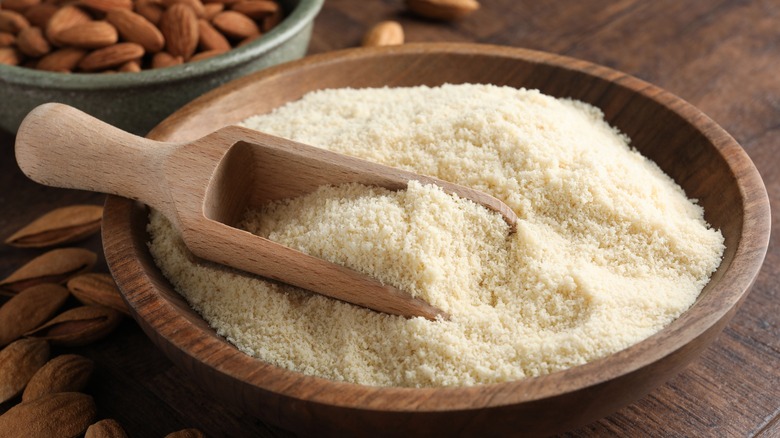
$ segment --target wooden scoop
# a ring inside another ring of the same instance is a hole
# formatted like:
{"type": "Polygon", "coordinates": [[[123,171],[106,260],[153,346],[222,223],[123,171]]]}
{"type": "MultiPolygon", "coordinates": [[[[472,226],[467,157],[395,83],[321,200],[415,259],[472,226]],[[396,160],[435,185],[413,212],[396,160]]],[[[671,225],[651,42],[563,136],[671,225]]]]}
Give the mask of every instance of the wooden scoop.
{"type": "Polygon", "coordinates": [[[102,192],[139,200],[161,211],[180,232],[186,247],[198,257],[303,288],[374,310],[408,317],[421,316],[430,319],[447,315],[426,302],[351,269],[300,252],[234,227],[248,208],[258,208],[268,201],[296,197],[315,191],[319,186],[352,183],[381,186],[393,190],[406,189],[409,179],[435,184],[448,192],[473,201],[501,214],[512,228],[518,218],[509,207],[485,193],[432,178],[342,155],[236,126],[226,127],[193,142],[177,143],[158,142],[127,133],[66,105],[44,104],[31,111],[19,127],[15,149],[17,163],[28,177],[44,185],[102,192]]]}

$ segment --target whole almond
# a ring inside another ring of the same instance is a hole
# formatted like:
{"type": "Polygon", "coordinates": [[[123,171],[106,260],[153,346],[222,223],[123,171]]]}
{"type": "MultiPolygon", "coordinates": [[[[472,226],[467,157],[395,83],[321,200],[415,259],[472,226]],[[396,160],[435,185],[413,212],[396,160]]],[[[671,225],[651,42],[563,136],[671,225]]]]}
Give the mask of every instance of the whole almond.
{"type": "Polygon", "coordinates": [[[174,56],[166,52],[158,52],[153,56],[152,61],[152,69],[169,67],[182,64],[184,61],[183,57],[179,56],[174,56]]]}
{"type": "Polygon", "coordinates": [[[203,17],[205,14],[205,9],[203,3],[199,0],[160,0],[165,7],[169,7],[177,3],[185,4],[186,5],[193,9],[197,16],[198,17],[203,17]]]}
{"type": "Polygon", "coordinates": [[[207,51],[218,50],[216,51],[224,52],[230,50],[231,46],[227,39],[208,22],[204,19],[199,19],[198,24],[199,40],[198,45],[202,50],[207,51]]]}
{"type": "Polygon", "coordinates": [[[118,9],[132,9],[133,5],[133,0],[78,0],[78,4],[86,8],[99,12],[106,13],[111,10],[118,9]]]}
{"type": "Polygon", "coordinates": [[[479,9],[480,5],[476,0],[406,0],[406,5],[409,10],[414,13],[421,16],[432,19],[448,21],[460,19],[470,14],[479,9]]]}
{"type": "Polygon", "coordinates": [[[35,339],[21,339],[10,344],[0,351],[0,403],[5,402],[19,394],[25,387],[33,375],[45,364],[49,357],[49,346],[46,341],[35,339]]]}
{"type": "Polygon", "coordinates": [[[263,32],[267,32],[278,25],[282,19],[282,12],[283,11],[279,10],[272,14],[262,18],[262,22],[261,26],[263,32]]]}
{"type": "Polygon", "coordinates": [[[135,12],[142,16],[152,23],[158,25],[161,19],[164,10],[162,6],[149,0],[138,0],[135,5],[135,12]]]}
{"type": "Polygon", "coordinates": [[[166,49],[172,56],[181,56],[184,60],[188,60],[194,53],[198,43],[198,23],[196,14],[188,5],[177,3],[169,7],[164,13],[160,22],[160,28],[166,40],[166,49]]]}
{"type": "Polygon", "coordinates": [[[190,57],[190,62],[196,62],[210,58],[221,54],[225,52],[224,50],[208,50],[206,51],[202,51],[195,54],[191,59],[190,57]]]}
{"type": "Polygon", "coordinates": [[[111,275],[102,273],[85,273],[70,279],[67,283],[67,288],[82,304],[89,305],[100,305],[114,309],[127,315],[131,315],[125,301],[124,301],[118,288],[111,275]]]}
{"type": "Polygon", "coordinates": [[[140,72],[141,70],[141,66],[139,62],[137,61],[129,61],[119,66],[118,71],[119,72],[140,72]]]}
{"type": "MultiPolygon", "coordinates": [[[[95,205],[73,205],[54,209],[39,217],[7,238],[4,243],[12,246],[25,248],[29,247],[37,248],[78,241],[99,231],[104,207],[95,205]]],[[[69,68],[73,68],[74,64],[69,68]]]]}
{"type": "Polygon", "coordinates": [[[40,0],[3,0],[2,4],[2,8],[22,13],[29,8],[40,3],[40,0]]]}
{"type": "Polygon", "coordinates": [[[14,406],[0,417],[0,438],[7,438],[18,437],[22,430],[25,437],[76,437],[82,435],[97,415],[95,403],[91,396],[84,394],[72,392],[65,392],[47,395],[35,400],[14,406]]]}
{"type": "Polygon", "coordinates": [[[221,32],[230,38],[239,39],[244,39],[259,34],[260,30],[254,21],[245,15],[235,11],[223,11],[215,16],[212,20],[212,24],[221,32]]]}
{"type": "Polygon", "coordinates": [[[237,47],[241,47],[254,41],[259,39],[259,38],[263,35],[259,34],[247,38],[238,43],[237,47]]]}
{"type": "Polygon", "coordinates": [[[69,295],[68,290],[56,284],[44,283],[23,290],[6,302],[0,309],[0,347],[4,346],[17,339],[27,332],[34,329],[49,320],[65,302],[69,295]]]}
{"type": "Polygon", "coordinates": [[[36,26],[45,29],[49,20],[59,8],[55,4],[49,3],[41,3],[28,8],[23,14],[32,26],[36,26]]]}
{"type": "Polygon", "coordinates": [[[97,256],[94,252],[80,248],[63,248],[49,251],[35,258],[24,265],[0,282],[0,291],[12,295],[34,285],[42,283],[63,283],[72,277],[91,269],[97,260],[97,256]]]}
{"type": "Polygon", "coordinates": [[[19,32],[17,39],[17,46],[22,53],[31,57],[40,57],[52,51],[49,43],[45,38],[41,29],[37,27],[29,27],[19,32]]]}
{"type": "Polygon", "coordinates": [[[205,438],[205,436],[200,430],[193,428],[189,428],[170,433],[165,436],[165,438],[205,438]]]}
{"type": "Polygon", "coordinates": [[[226,6],[229,6],[238,2],[242,0],[203,0],[204,4],[213,3],[221,3],[226,6]]]}
{"type": "Polygon", "coordinates": [[[121,65],[129,61],[143,57],[145,51],[141,45],[134,43],[119,43],[100,49],[96,50],[90,53],[81,60],[79,64],[79,68],[85,71],[89,72],[101,70],[121,65]]]}
{"type": "Polygon", "coordinates": [[[14,47],[0,47],[0,64],[11,65],[15,66],[19,64],[21,60],[21,55],[18,50],[14,47]]]}
{"type": "Polygon", "coordinates": [[[16,40],[16,36],[13,34],[6,32],[0,32],[0,47],[9,47],[15,45],[16,40]]]}
{"type": "Polygon", "coordinates": [[[384,21],[377,24],[370,29],[363,38],[362,45],[365,47],[379,46],[400,45],[404,43],[404,34],[402,26],[397,21],[384,21]]]}
{"type": "Polygon", "coordinates": [[[39,60],[35,67],[40,70],[59,72],[69,72],[75,69],[79,62],[83,59],[87,52],[85,50],[76,48],[63,48],[50,53],[39,60]]]}
{"type": "Polygon", "coordinates": [[[155,53],[161,51],[165,44],[165,39],[159,29],[151,22],[142,16],[129,10],[118,9],[107,12],[106,18],[110,23],[114,25],[124,40],[138,44],[142,46],[147,53],[155,53]]]}
{"type": "Polygon", "coordinates": [[[57,34],[57,39],[61,44],[73,47],[89,49],[97,49],[115,44],[118,40],[118,34],[116,28],[106,21],[92,21],[71,27],[62,31],[57,34]]]}
{"type": "Polygon", "coordinates": [[[121,314],[113,309],[101,306],[83,306],[71,309],[64,312],[37,329],[26,333],[25,336],[33,338],[48,340],[54,345],[69,346],[79,346],[88,344],[104,338],[114,330],[121,320],[121,314]]]}
{"type": "Polygon", "coordinates": [[[220,3],[208,3],[204,5],[204,13],[203,18],[207,20],[211,20],[216,15],[224,10],[224,4],[220,3]]]}
{"type": "Polygon", "coordinates": [[[92,424],[87,430],[84,438],[127,438],[127,434],[118,422],[112,419],[105,419],[92,424]]]}
{"type": "Polygon", "coordinates": [[[22,395],[22,403],[34,400],[48,394],[63,392],[79,392],[86,386],[94,368],[94,362],[82,356],[73,354],[66,354],[55,357],[44,364],[30,379],[22,395]]]}
{"type": "Polygon", "coordinates": [[[58,34],[63,31],[79,24],[90,22],[92,20],[91,16],[81,9],[72,5],[66,5],[52,15],[47,24],[45,31],[46,36],[51,43],[60,46],[62,45],[57,38],[58,34]]]}
{"type": "Polygon", "coordinates": [[[9,10],[0,10],[0,31],[17,34],[22,30],[30,26],[30,24],[24,16],[17,12],[9,10]]]}
{"type": "Polygon", "coordinates": [[[279,11],[279,6],[275,1],[261,0],[243,0],[230,6],[232,10],[243,14],[253,19],[260,19],[264,17],[269,16],[279,11]]]}

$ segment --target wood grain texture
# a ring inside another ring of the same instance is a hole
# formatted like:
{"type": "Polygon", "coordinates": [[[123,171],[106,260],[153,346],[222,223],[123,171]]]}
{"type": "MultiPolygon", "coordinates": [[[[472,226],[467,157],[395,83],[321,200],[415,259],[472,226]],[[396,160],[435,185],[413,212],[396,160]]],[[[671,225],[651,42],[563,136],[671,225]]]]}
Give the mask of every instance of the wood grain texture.
{"type": "Polygon", "coordinates": [[[667,92],[625,74],[578,60],[541,52],[482,45],[437,44],[346,51],[314,57],[252,75],[201,97],[157,127],[149,136],[159,140],[186,141],[298,97],[310,91],[322,88],[425,85],[472,82],[535,88],[553,96],[578,98],[602,108],[608,121],[630,136],[635,147],[654,160],[705,208],[708,221],[724,233],[727,247],[723,262],[694,306],[674,323],[647,340],[602,360],[547,376],[496,385],[445,389],[373,388],[318,379],[283,370],[245,356],[209,330],[152,266],[145,244],[144,211],[125,200],[110,198],[106,205],[103,245],[110,265],[141,326],[176,364],[198,376],[198,381],[212,393],[268,421],[303,434],[356,435],[367,430],[391,429],[394,435],[456,433],[499,435],[522,429],[527,436],[539,436],[571,429],[612,412],[661,384],[694,359],[722,329],[745,296],[762,262],[769,234],[769,206],[764,186],[754,166],[736,142],[700,111],[667,92]]]}
{"type": "MultiPolygon", "coordinates": [[[[777,166],[776,140],[780,134],[780,82],[775,79],[780,67],[780,26],[780,5],[760,0],[695,2],[619,0],[536,2],[528,0],[482,0],[482,8],[464,21],[446,25],[419,20],[403,13],[400,0],[373,1],[370,8],[359,0],[330,0],[316,21],[310,52],[316,53],[359,45],[364,32],[379,20],[392,19],[402,22],[408,42],[433,41],[473,41],[532,48],[578,57],[621,70],[663,87],[696,105],[734,136],[748,152],[764,178],[772,205],[780,205],[780,171],[777,166]]],[[[772,437],[780,435],[780,305],[776,278],[780,275],[780,247],[774,232],[764,266],[744,304],[712,346],[679,375],[636,402],[603,419],[563,434],[568,437],[632,436],[753,436],[772,437]]],[[[112,338],[94,345],[69,350],[96,360],[96,372],[87,391],[95,397],[100,418],[117,418],[131,436],[158,436],[187,427],[197,427],[210,436],[290,436],[287,432],[265,424],[210,397],[160,353],[132,322],[126,321],[112,338]]],[[[52,189],[29,182],[13,163],[13,136],[0,134],[0,235],[6,236],[52,207],[81,203],[102,203],[102,196],[90,193],[52,189]]],[[[6,275],[40,252],[1,246],[0,251],[0,275],[6,275]]],[[[94,236],[80,245],[95,250],[99,249],[100,240],[94,236]]],[[[96,270],[106,270],[101,259],[96,270]]]]}

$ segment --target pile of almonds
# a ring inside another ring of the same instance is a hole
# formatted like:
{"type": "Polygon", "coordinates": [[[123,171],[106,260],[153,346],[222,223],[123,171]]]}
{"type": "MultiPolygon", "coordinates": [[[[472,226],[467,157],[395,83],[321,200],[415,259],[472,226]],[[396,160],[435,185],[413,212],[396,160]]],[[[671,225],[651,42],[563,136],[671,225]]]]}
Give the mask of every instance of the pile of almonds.
{"type": "Polygon", "coordinates": [[[3,0],[0,4],[0,63],[57,72],[135,72],[145,69],[166,67],[206,59],[252,41],[276,26],[282,20],[282,10],[276,0],[203,0],[139,0],[3,0]]]}
{"type": "MultiPolygon", "coordinates": [[[[128,436],[115,420],[107,419],[96,422],[97,410],[93,398],[83,392],[95,367],[92,360],[76,354],[62,354],[51,358],[51,347],[81,346],[106,338],[130,312],[110,274],[90,272],[98,257],[94,252],[79,247],[60,247],[43,253],[34,258],[0,281],[0,295],[11,296],[0,308],[0,404],[19,402],[0,416],[0,438],[18,436],[79,436],[85,434],[89,438],[128,436]]],[[[40,217],[7,238],[5,244],[25,248],[41,248],[72,243],[99,231],[103,207],[91,205],[75,205],[54,210],[40,217]]],[[[194,429],[186,429],[167,435],[171,437],[203,437],[202,433],[194,429]]]]}

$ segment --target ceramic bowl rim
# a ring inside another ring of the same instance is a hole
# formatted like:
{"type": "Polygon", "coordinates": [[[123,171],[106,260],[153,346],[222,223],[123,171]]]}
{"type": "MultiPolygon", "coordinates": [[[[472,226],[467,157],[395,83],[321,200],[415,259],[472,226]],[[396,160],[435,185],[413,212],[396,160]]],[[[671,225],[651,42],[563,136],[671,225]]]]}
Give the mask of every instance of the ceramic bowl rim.
{"type": "Polygon", "coordinates": [[[29,86],[53,88],[64,90],[94,90],[134,88],[140,86],[151,86],[184,80],[188,80],[216,73],[248,62],[270,52],[298,34],[302,29],[313,21],[325,0],[300,0],[293,10],[275,27],[262,37],[243,46],[234,48],[227,52],[195,63],[188,63],[161,69],[149,69],[138,72],[107,74],[83,73],[73,73],[67,74],[37,70],[19,66],[13,66],[0,64],[0,82],[29,86]]]}

